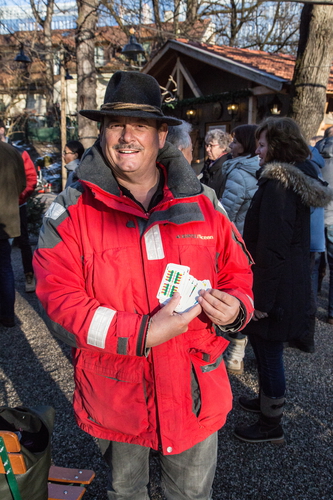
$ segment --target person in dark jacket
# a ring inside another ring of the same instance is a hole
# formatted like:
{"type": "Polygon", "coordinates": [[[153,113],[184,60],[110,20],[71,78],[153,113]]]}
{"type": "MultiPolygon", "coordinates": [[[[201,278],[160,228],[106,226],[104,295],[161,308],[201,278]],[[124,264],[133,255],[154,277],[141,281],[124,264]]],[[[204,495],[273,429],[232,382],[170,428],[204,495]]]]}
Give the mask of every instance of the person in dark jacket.
{"type": "MultiPolygon", "coordinates": [[[[35,292],[35,281],[32,264],[32,251],[29,238],[27,211],[27,201],[33,193],[37,183],[37,176],[34,164],[28,152],[19,147],[15,146],[22,156],[26,178],[26,188],[20,195],[19,199],[20,225],[20,236],[16,237],[14,243],[20,248],[24,273],[25,275],[25,292],[35,292]]],[[[13,145],[10,139],[6,134],[6,128],[4,122],[0,119],[0,140],[8,144],[13,145]]]]}
{"type": "Polygon", "coordinates": [[[326,183],[320,179],[312,162],[308,160],[310,152],[297,124],[291,118],[269,118],[260,125],[256,133],[260,162],[258,189],[254,196],[246,217],[244,231],[244,240],[255,262],[254,269],[254,302],[255,310],[253,319],[244,331],[248,334],[258,364],[259,386],[259,395],[256,399],[239,398],[242,409],[259,414],[259,420],[251,426],[237,426],[233,434],[241,440],[248,442],[283,441],[284,435],[281,423],[285,401],[286,386],[283,361],[283,352],[284,342],[301,338],[308,333],[311,294],[310,288],[310,207],[325,206],[332,198],[332,192],[326,183]]]}
{"type": "MultiPolygon", "coordinates": [[[[329,268],[329,289],[327,322],[333,325],[333,202],[332,200],[325,209],[325,235],[326,243],[327,261],[329,268]]],[[[328,182],[330,186],[333,186],[333,127],[330,127],[325,130],[324,138],[316,143],[316,147],[325,161],[325,165],[322,171],[323,178],[328,182]]]]}
{"type": "Polygon", "coordinates": [[[14,308],[15,296],[14,276],[11,261],[11,247],[9,239],[20,235],[19,197],[26,185],[26,177],[22,158],[18,151],[13,147],[1,141],[0,142],[0,322],[3,326],[10,327],[15,326],[14,308]]]}
{"type": "Polygon", "coordinates": [[[226,132],[219,129],[213,129],[206,134],[205,141],[205,147],[208,155],[208,159],[204,166],[200,180],[202,183],[214,189],[219,200],[223,193],[225,185],[225,179],[222,172],[223,163],[231,156],[227,155],[230,151],[229,144],[231,140],[231,136],[226,132]]]}

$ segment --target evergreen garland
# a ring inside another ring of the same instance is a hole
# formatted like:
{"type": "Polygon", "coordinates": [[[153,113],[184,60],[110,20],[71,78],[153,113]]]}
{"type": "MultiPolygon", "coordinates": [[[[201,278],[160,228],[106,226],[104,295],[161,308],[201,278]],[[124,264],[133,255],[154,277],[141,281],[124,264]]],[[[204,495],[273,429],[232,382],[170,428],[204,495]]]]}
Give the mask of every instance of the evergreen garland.
{"type": "Polygon", "coordinates": [[[234,102],[234,101],[242,98],[246,98],[252,95],[252,91],[247,89],[243,90],[231,92],[226,92],[219,94],[215,94],[204,96],[192,98],[183,99],[177,102],[177,100],[162,104],[162,111],[173,110],[179,108],[186,107],[190,107],[194,105],[212,103],[221,101],[228,102],[234,102]]]}

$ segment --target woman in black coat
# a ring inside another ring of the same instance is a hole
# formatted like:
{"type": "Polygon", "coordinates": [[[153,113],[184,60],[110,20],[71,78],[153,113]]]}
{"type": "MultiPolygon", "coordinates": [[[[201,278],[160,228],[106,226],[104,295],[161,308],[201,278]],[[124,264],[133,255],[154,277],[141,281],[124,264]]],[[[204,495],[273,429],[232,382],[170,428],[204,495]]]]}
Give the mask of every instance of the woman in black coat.
{"type": "Polygon", "coordinates": [[[331,192],[326,183],[319,179],[314,165],[308,159],[310,152],[297,124],[290,118],[269,118],[260,125],[256,132],[258,143],[256,152],[260,158],[260,163],[258,189],[254,196],[246,217],[244,231],[244,240],[255,262],[253,269],[255,310],[253,319],[243,332],[248,335],[257,360],[259,380],[259,396],[251,400],[241,397],[239,401],[243,409],[259,414],[259,420],[253,425],[246,427],[237,427],[234,432],[235,437],[247,442],[283,441],[284,437],[281,424],[286,389],[283,359],[283,343],[306,335],[308,331],[310,304],[310,207],[325,206],[331,199],[331,192]]]}

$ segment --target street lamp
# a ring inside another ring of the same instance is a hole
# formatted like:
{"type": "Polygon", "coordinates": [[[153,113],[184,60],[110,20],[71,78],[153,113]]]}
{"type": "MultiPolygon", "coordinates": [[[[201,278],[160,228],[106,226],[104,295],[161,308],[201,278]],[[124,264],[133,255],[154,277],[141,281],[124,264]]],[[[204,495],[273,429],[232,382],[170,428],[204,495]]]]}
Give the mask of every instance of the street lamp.
{"type": "Polygon", "coordinates": [[[227,105],[227,110],[228,114],[232,116],[233,119],[236,116],[238,112],[239,106],[236,102],[233,102],[227,105]]]}
{"type": "Polygon", "coordinates": [[[25,64],[28,64],[32,62],[29,56],[27,56],[24,52],[24,45],[25,44],[21,43],[20,49],[14,60],[16,62],[21,62],[25,64]]]}
{"type": "Polygon", "coordinates": [[[123,48],[121,52],[123,54],[130,60],[132,60],[136,62],[138,54],[144,54],[145,52],[141,44],[137,42],[137,40],[135,36],[134,35],[135,31],[132,27],[129,31],[130,32],[130,36],[129,43],[126,44],[123,48]]]}

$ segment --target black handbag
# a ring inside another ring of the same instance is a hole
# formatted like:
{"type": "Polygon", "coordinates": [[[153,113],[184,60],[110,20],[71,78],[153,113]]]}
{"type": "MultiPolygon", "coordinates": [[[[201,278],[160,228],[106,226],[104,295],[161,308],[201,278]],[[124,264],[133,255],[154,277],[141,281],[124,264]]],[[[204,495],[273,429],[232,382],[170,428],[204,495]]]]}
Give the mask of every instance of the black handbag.
{"type": "MultiPolygon", "coordinates": [[[[15,475],[16,480],[21,499],[24,500],[48,500],[48,475],[51,462],[51,436],[53,428],[55,412],[53,408],[49,406],[37,406],[32,408],[18,407],[14,408],[4,407],[0,407],[0,430],[15,432],[18,436],[21,446],[21,452],[24,457],[27,469],[25,473],[15,475]]],[[[12,488],[11,483],[8,479],[6,474],[0,474],[0,500],[15,500],[15,492],[12,493],[12,488]]]]}

